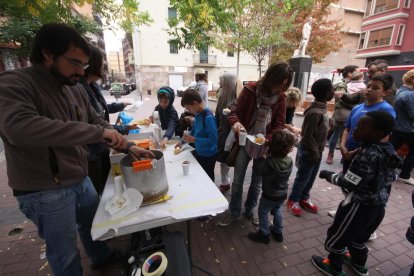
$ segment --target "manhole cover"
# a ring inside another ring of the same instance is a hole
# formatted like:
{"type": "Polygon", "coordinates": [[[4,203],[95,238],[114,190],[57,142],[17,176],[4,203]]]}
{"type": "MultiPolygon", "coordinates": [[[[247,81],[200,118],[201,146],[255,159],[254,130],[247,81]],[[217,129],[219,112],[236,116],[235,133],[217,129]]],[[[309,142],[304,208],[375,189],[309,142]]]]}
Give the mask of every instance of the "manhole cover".
{"type": "Polygon", "coordinates": [[[10,231],[9,231],[8,235],[11,236],[19,234],[23,232],[23,228],[18,227],[16,228],[15,228],[10,231]]]}

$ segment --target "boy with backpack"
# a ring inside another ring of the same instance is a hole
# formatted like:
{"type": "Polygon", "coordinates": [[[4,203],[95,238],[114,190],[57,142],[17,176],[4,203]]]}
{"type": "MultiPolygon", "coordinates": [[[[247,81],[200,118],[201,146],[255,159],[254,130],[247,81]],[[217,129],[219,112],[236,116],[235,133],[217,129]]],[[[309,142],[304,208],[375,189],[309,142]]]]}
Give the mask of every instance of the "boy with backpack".
{"type": "MultiPolygon", "coordinates": [[[[194,143],[195,147],[195,157],[201,166],[214,183],[214,169],[216,161],[218,137],[216,120],[214,114],[209,109],[205,107],[199,93],[193,90],[184,92],[181,102],[181,105],[189,112],[195,115],[194,122],[190,134],[184,133],[182,140],[188,143],[194,143]]],[[[180,141],[177,146],[181,147],[180,141]]]]}
{"type": "Polygon", "coordinates": [[[328,129],[329,119],[327,112],[327,101],[331,101],[334,92],[332,82],[328,79],[319,79],[312,85],[311,89],[312,93],[315,98],[310,107],[304,111],[305,116],[301,133],[302,137],[297,151],[296,160],[296,165],[298,169],[291,192],[288,199],[287,204],[289,211],[296,216],[301,216],[303,208],[313,213],[318,213],[318,207],[310,201],[310,191],[319,170],[323,150],[325,146],[328,129]]]}

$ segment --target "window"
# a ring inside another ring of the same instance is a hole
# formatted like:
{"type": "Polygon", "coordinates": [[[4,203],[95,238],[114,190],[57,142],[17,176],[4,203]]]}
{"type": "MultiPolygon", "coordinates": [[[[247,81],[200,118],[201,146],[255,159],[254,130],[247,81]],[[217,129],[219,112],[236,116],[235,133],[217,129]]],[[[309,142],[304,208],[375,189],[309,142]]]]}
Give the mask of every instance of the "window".
{"type": "Polygon", "coordinates": [[[405,0],[404,3],[403,7],[405,8],[409,8],[410,6],[410,4],[411,0],[405,0]]]}
{"type": "Polygon", "coordinates": [[[400,25],[398,30],[397,39],[395,45],[396,45],[400,46],[402,43],[404,33],[405,29],[405,25],[400,25]]]}
{"type": "Polygon", "coordinates": [[[389,10],[393,9],[398,8],[399,0],[377,0],[375,6],[374,10],[374,14],[380,13],[389,10]]]}
{"type": "Polygon", "coordinates": [[[235,48],[233,44],[229,44],[228,47],[227,52],[227,56],[230,57],[234,57],[234,48],[235,48]]]}
{"type": "Polygon", "coordinates": [[[177,19],[177,12],[176,8],[168,8],[168,18],[170,19],[174,18],[172,19],[177,19]]]}
{"type": "Polygon", "coordinates": [[[390,45],[393,28],[394,27],[390,27],[386,28],[373,31],[370,32],[367,48],[383,46],[388,45],[390,45]]]}
{"type": "Polygon", "coordinates": [[[358,49],[363,49],[364,47],[366,37],[366,33],[364,32],[365,33],[361,33],[359,42],[358,47],[358,49]]]}
{"type": "Polygon", "coordinates": [[[170,43],[169,41],[170,47],[170,53],[173,54],[178,54],[178,43],[173,41],[171,41],[170,43]]]}
{"type": "Polygon", "coordinates": [[[372,0],[368,0],[367,2],[366,9],[364,16],[365,17],[369,16],[371,13],[372,4],[372,0]]]}

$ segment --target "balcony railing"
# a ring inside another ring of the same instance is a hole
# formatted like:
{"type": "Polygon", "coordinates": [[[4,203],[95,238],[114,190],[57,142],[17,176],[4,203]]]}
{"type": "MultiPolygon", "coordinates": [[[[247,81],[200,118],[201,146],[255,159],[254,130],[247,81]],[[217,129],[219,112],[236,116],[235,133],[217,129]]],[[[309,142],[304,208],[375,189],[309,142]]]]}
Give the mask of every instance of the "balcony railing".
{"type": "Polygon", "coordinates": [[[195,54],[193,56],[194,65],[209,67],[213,67],[217,65],[217,57],[218,56],[214,55],[195,54]]]}

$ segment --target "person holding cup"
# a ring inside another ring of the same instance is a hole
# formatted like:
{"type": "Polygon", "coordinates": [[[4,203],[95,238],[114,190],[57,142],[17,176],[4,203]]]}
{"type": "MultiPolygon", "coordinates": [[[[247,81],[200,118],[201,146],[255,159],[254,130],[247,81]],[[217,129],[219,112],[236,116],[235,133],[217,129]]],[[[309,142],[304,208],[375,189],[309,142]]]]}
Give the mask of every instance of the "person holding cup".
{"type": "Polygon", "coordinates": [[[175,146],[181,148],[182,141],[189,143],[193,143],[195,147],[195,151],[194,154],[196,159],[213,182],[214,182],[214,169],[216,161],[217,149],[217,126],[215,118],[212,112],[204,105],[199,93],[194,90],[185,91],[181,100],[181,105],[187,110],[195,115],[194,123],[191,132],[185,131],[182,139],[175,146]]]}
{"type": "Polygon", "coordinates": [[[162,137],[156,137],[161,138],[159,142],[161,148],[165,148],[167,141],[173,137],[175,130],[178,124],[178,114],[176,110],[173,105],[175,97],[174,91],[171,87],[163,86],[157,92],[157,97],[159,104],[156,106],[152,116],[150,116],[151,123],[155,123],[160,124],[161,129],[166,131],[162,137]]]}
{"type": "MultiPolygon", "coordinates": [[[[230,108],[231,111],[227,117],[231,126],[236,134],[236,138],[239,139],[241,130],[245,129],[248,134],[263,134],[268,142],[270,141],[273,133],[278,130],[282,130],[285,126],[286,106],[286,96],[284,92],[289,88],[293,78],[293,71],[289,65],[285,62],[280,62],[270,65],[264,76],[258,82],[251,82],[245,85],[240,95],[230,108]]],[[[252,158],[248,155],[244,146],[241,146],[238,153],[235,163],[234,176],[231,199],[229,209],[220,220],[218,226],[226,226],[238,220],[241,212],[242,197],[244,180],[248,164],[252,158]]],[[[261,188],[261,177],[253,167],[252,177],[245,205],[245,211],[244,216],[249,220],[254,222],[253,210],[256,205],[261,188]]],[[[253,165],[258,161],[253,158],[253,165]]]]}

